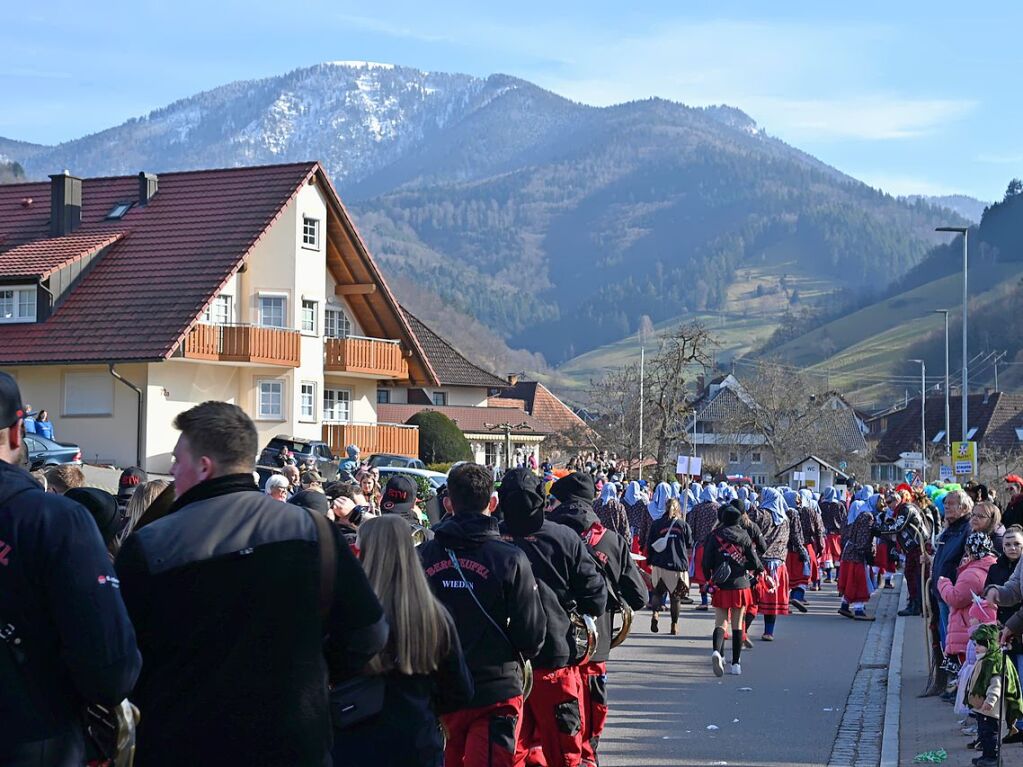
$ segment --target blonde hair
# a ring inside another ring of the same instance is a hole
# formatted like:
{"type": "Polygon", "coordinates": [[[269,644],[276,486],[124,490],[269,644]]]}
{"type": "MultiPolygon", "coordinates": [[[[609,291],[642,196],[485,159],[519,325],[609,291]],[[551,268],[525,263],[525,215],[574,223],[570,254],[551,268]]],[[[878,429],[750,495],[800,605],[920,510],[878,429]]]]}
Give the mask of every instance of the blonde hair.
{"type": "Polygon", "coordinates": [[[973,511],[981,511],[986,513],[990,516],[983,531],[985,532],[992,533],[997,530],[1001,522],[1001,510],[994,503],[987,501],[983,501],[973,506],[973,511]]]}
{"type": "Polygon", "coordinates": [[[407,675],[433,673],[451,648],[450,624],[444,609],[432,593],[414,547],[408,523],[400,516],[386,515],[365,521],[359,528],[358,538],[363,567],[371,585],[381,602],[390,627],[390,635],[386,649],[370,661],[369,668],[372,673],[379,674],[394,670],[407,675]]]}
{"type": "Polygon", "coordinates": [[[79,466],[68,464],[62,464],[48,468],[45,473],[49,489],[62,495],[71,489],[85,486],[86,482],[83,470],[79,466]]]}
{"type": "Polygon", "coordinates": [[[670,498],[667,502],[665,516],[670,518],[681,519],[682,517],[682,509],[680,501],[675,498],[670,498]]]}
{"type": "Polygon", "coordinates": [[[125,525],[118,538],[119,545],[123,543],[134,530],[140,518],[153,502],[170,483],[164,480],[151,480],[136,487],[125,508],[125,525]]]}

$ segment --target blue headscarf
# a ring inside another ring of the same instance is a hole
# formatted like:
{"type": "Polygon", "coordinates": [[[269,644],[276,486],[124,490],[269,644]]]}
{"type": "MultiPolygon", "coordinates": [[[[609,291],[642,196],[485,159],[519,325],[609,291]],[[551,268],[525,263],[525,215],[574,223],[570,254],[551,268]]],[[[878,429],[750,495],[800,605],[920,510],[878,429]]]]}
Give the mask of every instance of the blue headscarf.
{"type": "Polygon", "coordinates": [[[720,503],[725,504],[737,497],[733,489],[727,485],[722,486],[724,487],[719,486],[718,491],[718,499],[720,503]]]}
{"type": "Polygon", "coordinates": [[[824,501],[833,502],[837,502],[838,498],[838,492],[832,485],[824,489],[823,498],[824,501]]]}
{"type": "Polygon", "coordinates": [[[681,486],[679,482],[675,481],[671,483],[671,497],[677,499],[681,499],[681,486]]]}
{"type": "Polygon", "coordinates": [[[784,500],[780,492],[776,488],[767,487],[763,489],[760,508],[767,510],[771,515],[774,526],[781,525],[786,518],[784,500]]]}
{"type": "Polygon", "coordinates": [[[799,491],[799,493],[802,498],[804,505],[811,505],[814,501],[814,494],[810,489],[804,488],[799,491]]]}
{"type": "Polygon", "coordinates": [[[686,491],[685,499],[682,499],[683,507],[683,513],[686,514],[698,504],[697,498],[692,489],[686,491]]]}
{"type": "Polygon", "coordinates": [[[617,486],[612,482],[606,482],[604,485],[599,498],[599,502],[602,504],[606,504],[611,500],[617,498],[617,486]]]}
{"type": "Polygon", "coordinates": [[[747,512],[750,508],[751,504],[750,497],[750,492],[748,488],[742,485],[738,490],[737,497],[747,512]]]}
{"type": "Polygon", "coordinates": [[[709,502],[716,503],[717,499],[717,489],[713,484],[709,483],[702,489],[700,496],[700,502],[709,502]]]}
{"type": "Polygon", "coordinates": [[[651,501],[648,505],[648,511],[653,520],[659,520],[666,512],[666,506],[672,495],[671,486],[666,482],[660,482],[656,487],[651,501]]]}
{"type": "Polygon", "coordinates": [[[797,505],[797,492],[791,489],[786,488],[783,492],[783,497],[785,505],[790,509],[795,509],[797,505]]]}
{"type": "Polygon", "coordinates": [[[855,499],[850,505],[847,517],[847,525],[852,525],[863,512],[868,511],[867,502],[864,500],[855,499]]]}
{"type": "Polygon", "coordinates": [[[868,485],[864,485],[855,493],[854,498],[855,500],[866,501],[870,496],[874,494],[873,486],[868,485]]]}
{"type": "Polygon", "coordinates": [[[636,481],[630,481],[625,492],[623,500],[626,505],[632,506],[640,501],[640,484],[636,481]]]}

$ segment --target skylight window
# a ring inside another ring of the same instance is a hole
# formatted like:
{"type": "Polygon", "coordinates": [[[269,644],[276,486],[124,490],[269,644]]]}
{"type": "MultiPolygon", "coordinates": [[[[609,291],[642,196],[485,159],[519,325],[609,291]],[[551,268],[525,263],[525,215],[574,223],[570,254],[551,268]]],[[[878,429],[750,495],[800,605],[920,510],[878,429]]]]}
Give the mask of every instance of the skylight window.
{"type": "Polygon", "coordinates": [[[1023,442],[1023,428],[1016,427],[1015,430],[1016,436],[1018,441],[1023,442]]]}
{"type": "Polygon", "coordinates": [[[129,201],[127,202],[119,202],[115,204],[106,217],[107,220],[114,220],[122,218],[128,211],[132,207],[133,203],[129,201]]]}
{"type": "Polygon", "coordinates": [[[966,436],[967,440],[972,440],[978,431],[978,427],[971,427],[968,431],[966,436]]]}
{"type": "Polygon", "coordinates": [[[945,435],[945,431],[941,429],[935,436],[932,440],[932,444],[938,444],[944,439],[945,435]]]}

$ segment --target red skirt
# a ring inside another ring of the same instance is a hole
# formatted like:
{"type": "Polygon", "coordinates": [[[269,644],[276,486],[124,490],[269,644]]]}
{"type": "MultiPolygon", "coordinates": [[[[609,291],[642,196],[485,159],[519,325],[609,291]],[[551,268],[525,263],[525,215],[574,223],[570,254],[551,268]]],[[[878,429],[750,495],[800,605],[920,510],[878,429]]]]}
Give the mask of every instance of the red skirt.
{"type": "Polygon", "coordinates": [[[693,569],[690,581],[701,586],[708,584],[709,580],[704,573],[702,563],[704,548],[703,543],[696,545],[693,557],[693,569]]]}
{"type": "Polygon", "coordinates": [[[810,582],[815,583],[820,580],[819,563],[819,559],[813,544],[806,544],[806,548],[809,556],[811,569],[810,576],[810,582]]]}
{"type": "Polygon", "coordinates": [[[870,598],[871,592],[865,564],[860,562],[853,562],[843,561],[840,568],[838,583],[838,592],[847,603],[866,603],[870,598]]]}
{"type": "Polygon", "coordinates": [[[788,576],[790,588],[805,586],[810,582],[810,576],[804,574],[804,566],[797,552],[788,552],[786,559],[785,566],[788,576]]]}
{"type": "Polygon", "coordinates": [[[894,572],[891,568],[889,560],[889,543],[880,539],[876,546],[875,563],[878,568],[879,574],[894,572]]]}
{"type": "Polygon", "coordinates": [[[753,599],[751,591],[748,587],[743,589],[717,589],[712,593],[711,604],[716,608],[726,609],[735,608],[746,608],[753,605],[753,599]]]}
{"type": "MultiPolygon", "coordinates": [[[[645,560],[633,560],[641,572],[648,574],[650,574],[651,570],[648,560],[644,559],[645,560]]],[[[641,555],[643,554],[638,535],[634,535],[632,540],[631,553],[641,555]]]]}
{"type": "Polygon", "coordinates": [[[841,560],[842,551],[841,536],[838,534],[828,534],[825,538],[825,546],[823,554],[821,558],[821,562],[832,562],[832,566],[838,566],[841,560]]]}
{"type": "Polygon", "coordinates": [[[754,599],[757,603],[758,613],[764,615],[789,615],[789,593],[790,589],[787,568],[781,565],[773,575],[777,582],[777,586],[773,592],[769,592],[763,575],[758,581],[754,595],[754,599]]]}

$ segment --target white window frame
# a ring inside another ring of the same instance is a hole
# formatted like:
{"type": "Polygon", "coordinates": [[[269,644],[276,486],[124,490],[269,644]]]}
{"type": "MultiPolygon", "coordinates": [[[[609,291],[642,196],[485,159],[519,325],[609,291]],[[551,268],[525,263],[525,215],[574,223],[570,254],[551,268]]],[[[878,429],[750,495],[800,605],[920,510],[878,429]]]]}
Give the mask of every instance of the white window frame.
{"type": "Polygon", "coordinates": [[[299,420],[303,422],[316,422],[317,386],[317,381],[300,381],[299,411],[299,420]]]}
{"type": "Polygon", "coordinates": [[[322,418],[324,422],[347,423],[352,421],[352,393],[351,389],[340,387],[324,387],[322,402],[322,418]],[[347,413],[343,417],[339,412],[339,406],[342,402],[347,403],[347,413]],[[344,397],[337,397],[341,393],[344,397]],[[328,399],[330,403],[328,410],[328,399]]]}
{"type": "Polygon", "coordinates": [[[288,296],[284,294],[264,294],[260,293],[257,298],[257,305],[258,323],[260,327],[288,328],[288,296]],[[281,301],[281,325],[267,324],[266,319],[266,314],[264,310],[264,301],[281,301]]]}
{"type": "Polygon", "coordinates": [[[728,450],[728,462],[731,464],[738,464],[740,461],[740,456],[739,451],[735,450],[728,450]]]}
{"type": "Polygon", "coordinates": [[[233,320],[233,297],[224,293],[216,296],[204,312],[203,319],[205,323],[217,325],[230,324],[233,320]]]}
{"type": "Polygon", "coordinates": [[[302,247],[305,249],[320,251],[320,219],[315,218],[308,216],[303,216],[302,227],[302,247]]]}
{"type": "Polygon", "coordinates": [[[0,323],[10,324],[36,322],[38,316],[37,289],[36,285],[1,285],[0,290],[0,323]]]}
{"type": "Polygon", "coordinates": [[[319,324],[318,320],[319,310],[319,302],[308,299],[302,299],[301,303],[300,322],[300,329],[303,334],[313,335],[317,335],[319,324]],[[307,327],[307,312],[311,312],[311,327],[307,327]]]}
{"type": "Polygon", "coordinates": [[[347,311],[344,307],[337,305],[328,305],[325,310],[324,317],[324,337],[339,338],[345,338],[354,335],[354,325],[347,311]]]}
{"type": "Polygon", "coordinates": [[[434,407],[445,407],[449,405],[448,393],[444,391],[434,391],[431,396],[431,400],[434,407]],[[442,399],[442,403],[437,401],[438,397],[442,399]]]}
{"type": "Polygon", "coordinates": [[[107,372],[89,371],[76,372],[65,372],[63,379],[62,416],[67,417],[113,417],[115,408],[115,395],[112,377],[107,372]],[[75,395],[80,395],[88,388],[92,388],[83,401],[74,399],[75,395]]]}
{"type": "Polygon", "coordinates": [[[287,416],[286,407],[287,388],[285,379],[273,378],[261,378],[256,380],[256,406],[257,420],[268,421],[285,421],[287,416]],[[274,413],[269,411],[265,411],[263,407],[263,387],[266,386],[278,386],[280,389],[280,409],[279,413],[274,413]]]}
{"type": "Polygon", "coordinates": [[[763,461],[762,451],[751,451],[751,458],[750,463],[754,465],[762,465],[763,461]]]}

